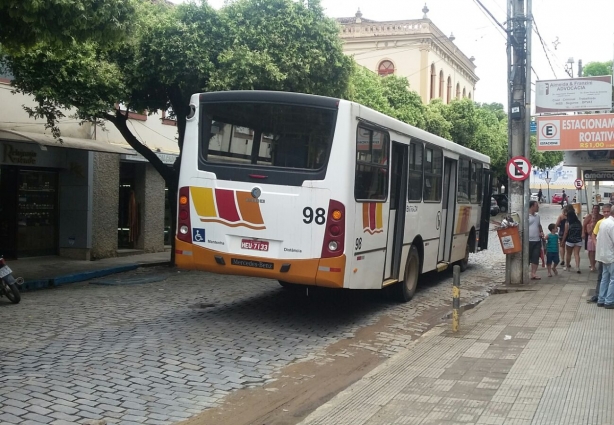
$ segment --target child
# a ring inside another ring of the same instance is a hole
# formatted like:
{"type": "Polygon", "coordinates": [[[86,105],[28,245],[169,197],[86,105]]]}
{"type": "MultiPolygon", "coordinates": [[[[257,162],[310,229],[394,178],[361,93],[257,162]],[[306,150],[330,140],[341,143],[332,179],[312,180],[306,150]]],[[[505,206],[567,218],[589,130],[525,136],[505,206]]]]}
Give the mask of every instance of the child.
{"type": "Polygon", "coordinates": [[[556,231],[557,229],[554,223],[550,223],[547,229],[551,232],[546,236],[547,244],[547,260],[548,276],[552,278],[552,271],[555,275],[559,275],[556,268],[560,261],[559,254],[559,236],[556,231]]]}

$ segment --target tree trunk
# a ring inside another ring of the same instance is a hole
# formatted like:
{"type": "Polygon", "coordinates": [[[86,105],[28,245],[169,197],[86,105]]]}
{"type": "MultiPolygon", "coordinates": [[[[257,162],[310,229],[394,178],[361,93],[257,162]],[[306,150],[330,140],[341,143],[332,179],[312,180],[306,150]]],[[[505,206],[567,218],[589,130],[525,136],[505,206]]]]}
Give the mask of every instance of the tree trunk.
{"type": "Polygon", "coordinates": [[[122,135],[126,141],[134,150],[145,158],[163,178],[169,191],[169,199],[171,214],[171,264],[175,265],[175,247],[176,221],[177,208],[176,201],[177,197],[178,173],[177,160],[174,167],[166,166],[157,155],[135,137],[127,126],[127,118],[118,109],[114,115],[106,113],[105,117],[108,121],[112,122],[122,135]]]}

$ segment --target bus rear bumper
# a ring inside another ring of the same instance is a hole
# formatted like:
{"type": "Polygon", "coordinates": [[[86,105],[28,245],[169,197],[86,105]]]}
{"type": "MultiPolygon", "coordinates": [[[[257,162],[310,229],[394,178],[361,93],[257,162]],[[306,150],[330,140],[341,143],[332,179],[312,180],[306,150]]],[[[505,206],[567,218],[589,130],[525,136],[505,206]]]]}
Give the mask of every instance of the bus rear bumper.
{"type": "Polygon", "coordinates": [[[345,255],[333,258],[311,259],[272,259],[220,252],[191,244],[176,239],[175,262],[177,267],[192,270],[199,270],[222,274],[250,276],[279,280],[292,283],[334,288],[344,288],[344,280],[346,259],[345,255]]]}

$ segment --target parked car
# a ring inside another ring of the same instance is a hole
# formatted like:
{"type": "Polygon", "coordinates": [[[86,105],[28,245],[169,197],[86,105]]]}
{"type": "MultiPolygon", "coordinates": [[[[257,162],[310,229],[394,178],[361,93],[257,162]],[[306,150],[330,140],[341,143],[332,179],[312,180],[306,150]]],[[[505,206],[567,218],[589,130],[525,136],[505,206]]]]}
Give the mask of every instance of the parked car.
{"type": "Polygon", "coordinates": [[[562,193],[554,193],[552,196],[552,203],[556,204],[560,204],[562,200],[562,193]]]}
{"type": "Polygon", "coordinates": [[[492,197],[495,199],[498,205],[500,212],[505,213],[508,211],[508,199],[506,194],[494,194],[492,197]]]}
{"type": "Polygon", "coordinates": [[[491,216],[495,216],[500,213],[500,209],[494,197],[491,197],[491,203],[490,212],[491,216]]]}

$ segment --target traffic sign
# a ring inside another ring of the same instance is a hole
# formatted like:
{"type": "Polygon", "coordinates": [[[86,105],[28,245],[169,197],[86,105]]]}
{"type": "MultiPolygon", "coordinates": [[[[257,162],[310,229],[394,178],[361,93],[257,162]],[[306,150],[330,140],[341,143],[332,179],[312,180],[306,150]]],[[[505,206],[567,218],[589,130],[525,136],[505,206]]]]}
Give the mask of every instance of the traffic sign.
{"type": "Polygon", "coordinates": [[[535,121],[530,121],[530,134],[532,135],[536,135],[537,131],[537,122],[535,121]]]}
{"type": "Polygon", "coordinates": [[[547,177],[543,180],[545,180],[548,185],[551,181],[551,178],[547,177]]]}
{"type": "Polygon", "coordinates": [[[509,178],[516,181],[522,181],[526,180],[529,176],[531,171],[531,164],[527,159],[522,156],[516,156],[509,160],[506,167],[507,173],[509,178]]]}
{"type": "Polygon", "coordinates": [[[574,181],[574,185],[576,189],[582,189],[582,188],[584,184],[582,180],[578,178],[574,181]]]}

